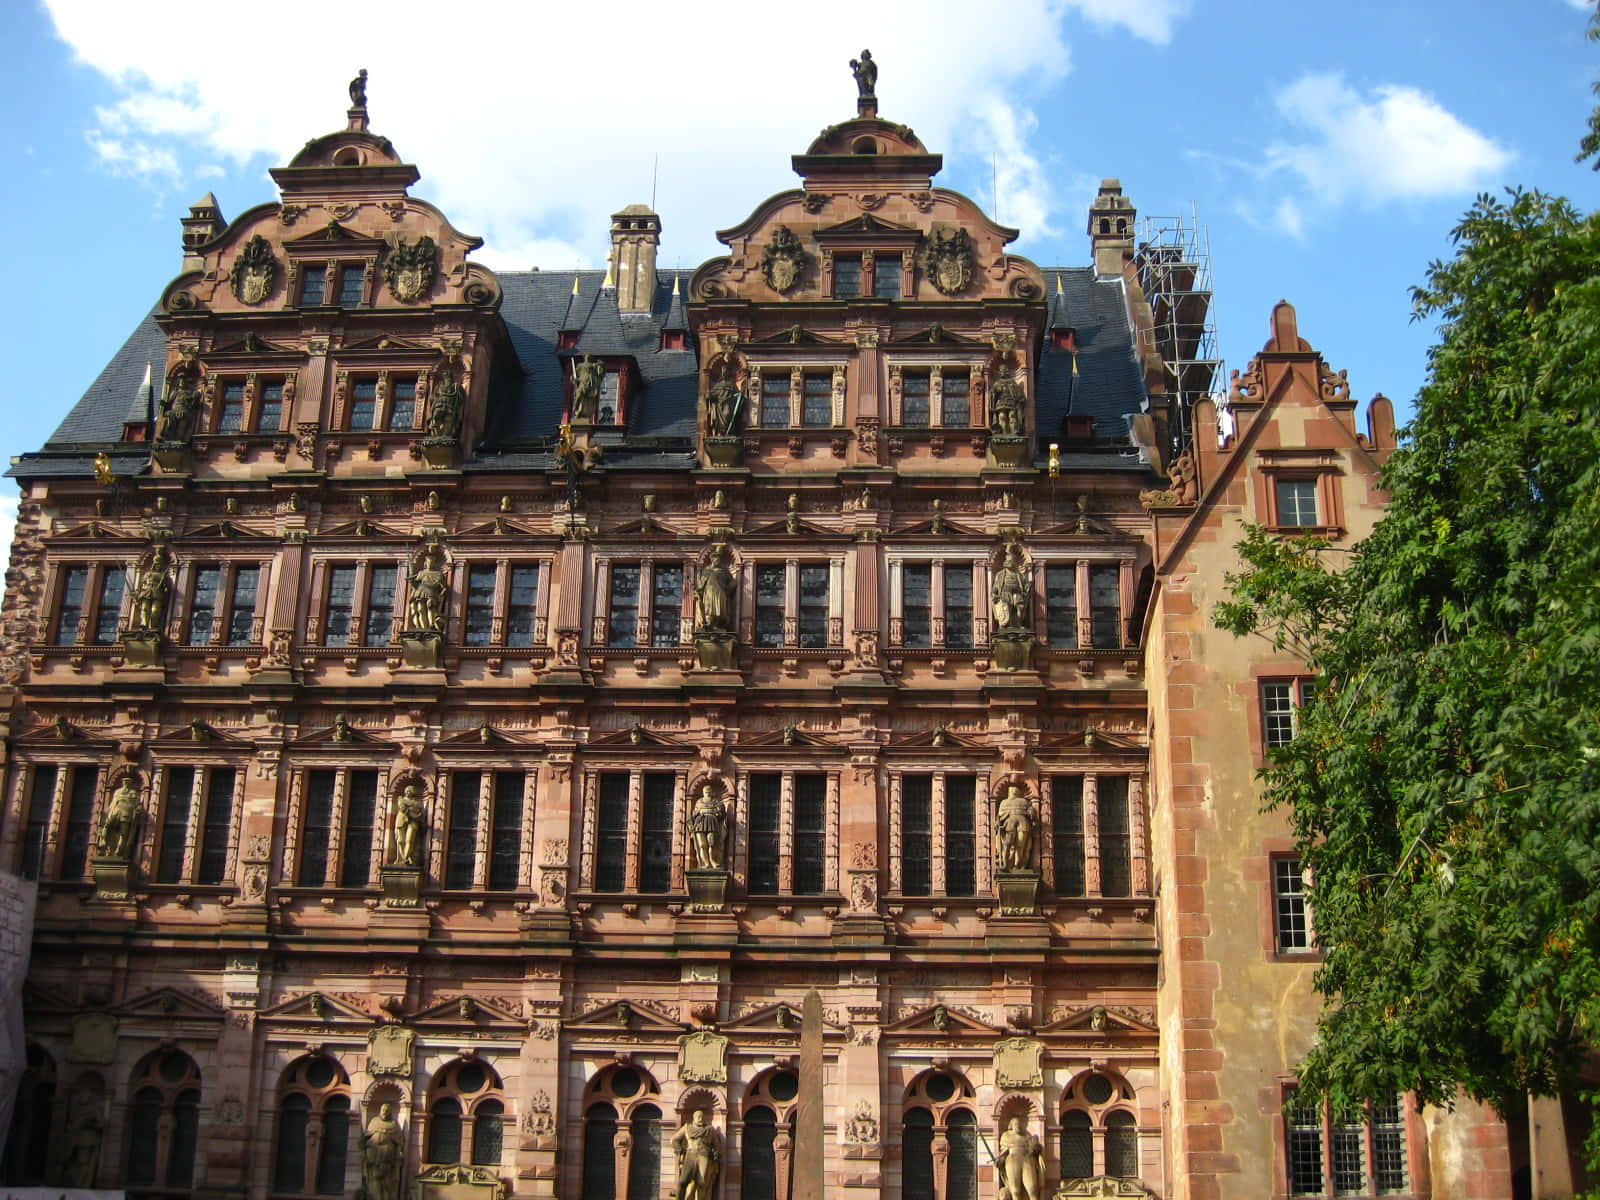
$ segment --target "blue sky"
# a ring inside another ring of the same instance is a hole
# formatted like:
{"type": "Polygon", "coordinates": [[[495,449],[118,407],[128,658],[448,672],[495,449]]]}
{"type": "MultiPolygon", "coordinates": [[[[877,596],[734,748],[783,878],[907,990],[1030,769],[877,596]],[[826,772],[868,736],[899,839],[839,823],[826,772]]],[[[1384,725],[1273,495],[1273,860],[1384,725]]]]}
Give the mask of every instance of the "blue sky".
{"type": "Polygon", "coordinates": [[[266,172],[311,137],[341,126],[349,76],[367,66],[372,124],[423,172],[415,192],[440,204],[459,229],[486,237],[478,257],[501,269],[602,264],[610,212],[650,197],[654,161],[664,230],[661,265],[689,270],[720,250],[713,231],[738,224],[764,196],[795,184],[788,162],[824,125],[853,115],[854,88],[846,62],[866,44],[879,62],[882,115],[909,124],[947,163],[938,183],[969,193],[1024,233],[1014,248],[1045,266],[1087,264],[1086,207],[1101,176],[1118,176],[1142,215],[1196,216],[1209,233],[1221,354],[1240,369],[1266,338],[1269,307],[1282,296],[1296,303],[1305,335],[1364,399],[1381,390],[1406,409],[1424,375],[1430,327],[1409,323],[1409,293],[1476,192],[1520,184],[1565,194],[1586,210],[1600,203],[1600,177],[1572,161],[1600,70],[1600,49],[1583,38],[1589,6],[1570,0],[1244,3],[1240,0],[1003,0],[983,5],[878,2],[833,19],[734,3],[564,5],[559,19],[534,5],[472,2],[331,6],[311,24],[269,7],[156,2],[16,0],[0,8],[0,88],[5,96],[0,211],[11,283],[1,300],[10,369],[3,398],[8,454],[38,447],[179,268],[179,218],[209,189],[230,218],[276,196],[266,172]]]}

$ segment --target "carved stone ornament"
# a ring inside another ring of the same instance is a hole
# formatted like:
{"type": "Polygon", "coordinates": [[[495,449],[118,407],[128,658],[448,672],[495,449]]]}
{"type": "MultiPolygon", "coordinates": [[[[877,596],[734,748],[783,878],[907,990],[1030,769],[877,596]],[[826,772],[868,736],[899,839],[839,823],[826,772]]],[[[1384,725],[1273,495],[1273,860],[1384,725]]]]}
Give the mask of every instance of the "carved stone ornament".
{"type": "Polygon", "coordinates": [[[412,1054],[416,1033],[412,1030],[400,1025],[377,1026],[368,1033],[368,1072],[374,1075],[394,1075],[409,1076],[412,1070],[412,1054]]]}
{"type": "Polygon", "coordinates": [[[117,1020],[112,1014],[92,1012],[80,1014],[72,1020],[72,1037],[68,1053],[71,1061],[81,1063],[111,1063],[115,1060],[117,1037],[117,1020]]]}
{"type": "Polygon", "coordinates": [[[996,1043],[994,1053],[994,1063],[997,1087],[1002,1089],[1042,1087],[1043,1083],[1042,1060],[1044,1047],[1040,1041],[1028,1038],[1009,1038],[996,1043]]]}
{"type": "Polygon", "coordinates": [[[425,1167],[417,1173],[413,1180],[412,1194],[416,1200],[505,1200],[508,1185],[490,1168],[460,1164],[439,1164],[425,1167]]]}
{"type": "Polygon", "coordinates": [[[780,225],[775,230],[771,239],[763,249],[761,272],[768,285],[779,294],[786,294],[796,286],[810,262],[810,256],[805,250],[799,238],[786,226],[780,225]]]}
{"type": "Polygon", "coordinates": [[[964,290],[971,281],[974,259],[974,249],[970,235],[965,229],[936,226],[931,231],[929,240],[922,250],[923,269],[936,288],[943,294],[953,296],[964,290]]]}
{"type": "Polygon", "coordinates": [[[1139,1198],[1152,1197],[1156,1195],[1134,1179],[1099,1176],[1100,1177],[1063,1179],[1056,1193],[1056,1197],[1098,1197],[1139,1198]]]}
{"type": "Polygon", "coordinates": [[[727,1083],[727,1054],[729,1039],[722,1035],[703,1030],[679,1037],[680,1059],[679,1078],[685,1082],[727,1083]]]}
{"type": "Polygon", "coordinates": [[[437,250],[433,239],[425,234],[412,244],[400,239],[389,254],[385,264],[386,279],[391,293],[403,303],[414,303],[426,296],[431,289],[436,272],[437,250]]]}
{"type": "Polygon", "coordinates": [[[234,261],[230,276],[233,293],[243,304],[258,305],[270,295],[277,275],[278,264],[270,245],[264,237],[258,234],[246,243],[234,261]]]}

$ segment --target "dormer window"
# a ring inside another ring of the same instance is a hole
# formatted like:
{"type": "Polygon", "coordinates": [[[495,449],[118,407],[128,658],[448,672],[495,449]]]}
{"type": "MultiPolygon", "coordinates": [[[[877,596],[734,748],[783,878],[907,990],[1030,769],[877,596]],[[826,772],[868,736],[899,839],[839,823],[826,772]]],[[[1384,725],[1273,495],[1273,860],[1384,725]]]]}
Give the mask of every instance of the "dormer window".
{"type": "Polygon", "coordinates": [[[666,330],[662,332],[661,343],[661,350],[666,351],[676,350],[680,351],[686,349],[686,336],[683,330],[666,330]]]}
{"type": "Polygon", "coordinates": [[[614,369],[608,369],[602,378],[596,423],[603,425],[618,425],[619,404],[621,392],[621,372],[614,369]]]}

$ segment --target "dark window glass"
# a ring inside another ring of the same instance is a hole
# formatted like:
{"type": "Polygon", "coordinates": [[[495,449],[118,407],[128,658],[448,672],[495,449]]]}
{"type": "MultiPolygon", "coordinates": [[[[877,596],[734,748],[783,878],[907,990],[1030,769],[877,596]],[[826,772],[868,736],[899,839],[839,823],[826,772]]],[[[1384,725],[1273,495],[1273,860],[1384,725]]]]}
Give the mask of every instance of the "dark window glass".
{"type": "Polygon", "coordinates": [[[862,280],[862,263],[859,255],[837,255],[834,262],[833,283],[833,298],[857,298],[861,296],[862,280]]]}
{"type": "Polygon", "coordinates": [[[302,843],[297,884],[301,886],[321,886],[326,880],[337,772],[330,769],[308,771],[305,784],[305,814],[301,830],[302,843]]]}
{"type": "Polygon", "coordinates": [[[1286,1112],[1288,1161],[1290,1190],[1292,1195],[1324,1194],[1322,1160],[1322,1128],[1320,1108],[1299,1106],[1291,1102],[1286,1112]]]}
{"type": "Polygon", "coordinates": [[[1291,741],[1295,732],[1295,723],[1291,682],[1286,680],[1263,681],[1260,687],[1262,728],[1264,745],[1268,747],[1284,746],[1291,741]]]}
{"type": "Polygon", "coordinates": [[[947,776],[945,783],[945,829],[946,895],[971,896],[976,891],[976,835],[975,778],[971,776],[947,776]]]}
{"type": "Polygon", "coordinates": [[[803,774],[794,776],[793,861],[793,889],[796,894],[813,895],[822,893],[825,885],[825,838],[826,776],[819,774],[803,774]]]}
{"type": "Polygon", "coordinates": [[[339,269],[340,306],[347,308],[359,306],[363,300],[364,288],[364,267],[355,265],[346,265],[339,269]]]}
{"type": "Polygon", "coordinates": [[[902,1195],[907,1198],[925,1198],[931,1200],[935,1196],[932,1149],[933,1141],[933,1118],[928,1109],[914,1108],[905,1113],[902,1140],[902,1195]]]}
{"type": "Polygon", "coordinates": [[[783,643],[786,581],[787,573],[785,564],[761,564],[756,568],[756,615],[755,644],[760,647],[781,647],[783,643]]]}
{"type": "Polygon", "coordinates": [[[1318,526],[1316,498],[1316,483],[1312,480],[1278,480],[1275,487],[1278,522],[1279,526],[1296,527],[1318,526]]]}
{"type": "Polygon", "coordinates": [[[299,303],[303,306],[316,306],[324,303],[326,283],[326,270],[322,264],[311,264],[306,267],[302,276],[299,303]]]}
{"type": "Polygon", "coordinates": [[[199,1091],[190,1089],[179,1093],[173,1107],[173,1122],[167,1166],[166,1182],[169,1187],[188,1188],[193,1184],[194,1164],[198,1142],[199,1091]]]}
{"type": "Polygon", "coordinates": [[[63,571],[61,600],[58,611],[56,645],[71,645],[77,642],[79,624],[82,617],[89,569],[84,566],[72,566],[63,571]]]}
{"type": "Polygon", "coordinates": [[[783,428],[788,426],[790,421],[790,375],[784,374],[763,376],[762,387],[761,425],[765,428],[783,428]]]}
{"type": "Polygon", "coordinates": [[[280,1105],[278,1121],[278,1144],[274,1162],[273,1189],[279,1193],[299,1194],[304,1189],[308,1130],[312,1103],[304,1094],[296,1092],[284,1096],[280,1105]]]}
{"type": "Polygon", "coordinates": [[[88,859],[92,838],[92,823],[99,778],[98,768],[86,766],[72,767],[61,868],[61,879],[79,879],[87,873],[88,859]]]}
{"type": "Polygon", "coordinates": [[[370,883],[371,859],[377,812],[378,772],[374,770],[356,770],[348,775],[340,883],[344,887],[365,887],[370,883]]]}
{"type": "Polygon", "coordinates": [[[348,426],[351,431],[371,431],[374,427],[377,397],[377,381],[373,379],[361,379],[352,382],[348,426]]]}
{"type": "Polygon", "coordinates": [[[615,1200],[615,1137],[617,1129],[617,1113],[611,1104],[602,1102],[590,1106],[585,1116],[582,1165],[581,1200],[615,1200]]]}
{"type": "Polygon", "coordinates": [[[618,648],[633,648],[636,644],[640,578],[640,567],[636,564],[621,564],[613,563],[610,571],[609,645],[618,648]]]}
{"type": "Polygon", "coordinates": [[[169,884],[179,882],[182,877],[182,867],[195,779],[195,769],[191,767],[172,767],[168,772],[156,877],[156,882],[169,884]]]}
{"type": "Polygon", "coordinates": [[[1091,566],[1089,573],[1092,645],[1096,648],[1117,648],[1122,647],[1120,599],[1120,567],[1115,565],[1091,566]]]}
{"type": "Polygon", "coordinates": [[[493,1098],[480,1102],[474,1111],[474,1124],[472,1146],[472,1164],[480,1166],[499,1166],[502,1154],[504,1104],[493,1098]]]}
{"type": "Polygon", "coordinates": [[[745,1113],[741,1143],[743,1174],[740,1200],[776,1200],[776,1162],[774,1145],[776,1133],[776,1119],[773,1110],[765,1106],[756,1106],[745,1113]]]}
{"type": "Polygon", "coordinates": [[[1078,897],[1085,895],[1085,843],[1083,829],[1083,781],[1081,777],[1055,777],[1052,786],[1054,873],[1054,892],[1060,897],[1078,897]]]}
{"type": "Polygon", "coordinates": [[[227,851],[232,819],[233,795],[236,782],[236,771],[231,768],[212,768],[208,776],[202,834],[196,871],[196,881],[201,884],[213,885],[222,883],[226,874],[227,851]]]}
{"type": "Polygon", "coordinates": [[[331,647],[344,647],[350,644],[356,572],[354,566],[339,566],[329,570],[328,595],[325,617],[324,644],[331,647]]]}
{"type": "Polygon", "coordinates": [[[259,584],[260,568],[256,566],[236,566],[234,573],[228,628],[228,645],[250,645],[254,639],[254,626],[259,584]]]}
{"type": "Polygon", "coordinates": [[[931,893],[931,828],[932,776],[904,776],[902,782],[902,820],[901,839],[902,861],[902,892],[909,896],[925,896],[931,893]]]}
{"type": "Polygon", "coordinates": [[[779,892],[781,775],[774,773],[762,773],[750,776],[748,827],[749,848],[748,889],[752,895],[770,895],[779,892]]]}
{"type": "Polygon", "coordinates": [[[947,1132],[949,1151],[945,1200],[977,1200],[977,1172],[979,1160],[978,1139],[975,1116],[963,1108],[949,1113],[947,1120],[947,1132]]]}
{"type": "Polygon", "coordinates": [[[264,381],[261,386],[261,396],[256,425],[257,430],[264,433],[278,432],[281,426],[284,385],[281,380],[264,381]]]}
{"type": "Polygon", "coordinates": [[[1274,916],[1277,949],[1282,953],[1308,949],[1310,945],[1306,898],[1301,861],[1297,858],[1279,858],[1273,860],[1274,916]]]}
{"type": "Polygon", "coordinates": [[[642,843],[641,850],[640,891],[645,892],[667,892],[671,884],[671,861],[675,776],[667,773],[645,773],[643,783],[642,843]]]}
{"type": "Polygon", "coordinates": [[[344,1194],[350,1118],[350,1099],[344,1096],[333,1096],[326,1101],[323,1117],[323,1136],[319,1157],[316,1185],[317,1193],[323,1195],[340,1196],[344,1194]]]}
{"type": "Polygon", "coordinates": [[[970,387],[970,377],[966,371],[947,371],[942,374],[941,424],[948,428],[965,428],[971,426],[970,387]]]}
{"type": "Polygon", "coordinates": [[[57,767],[40,765],[34,767],[19,870],[23,878],[37,880],[42,876],[50,816],[53,805],[57,767]]]}
{"type": "Polygon", "coordinates": [[[676,647],[680,640],[683,599],[683,570],[681,565],[657,563],[653,569],[652,646],[660,648],[676,647]]]}
{"type": "Polygon", "coordinates": [[[480,792],[482,777],[480,772],[457,771],[451,775],[451,796],[447,838],[445,887],[458,890],[471,888],[473,884],[480,792]]]}
{"type": "Polygon", "coordinates": [[[156,1182],[156,1155],[162,1111],[162,1095],[155,1087],[145,1087],[135,1093],[129,1117],[129,1151],[126,1172],[127,1183],[149,1185],[156,1182]]]}
{"type": "Polygon", "coordinates": [[[513,890],[517,887],[519,874],[524,785],[523,772],[497,772],[494,777],[494,788],[488,881],[489,889],[498,891],[513,890]]]}
{"type": "Polygon", "coordinates": [[[823,565],[802,565],[799,569],[799,643],[802,647],[819,648],[828,645],[828,627],[830,596],[830,567],[823,565]]]}
{"type": "Polygon", "coordinates": [[[630,1122],[633,1144],[626,1200],[656,1200],[660,1192],[661,1160],[661,1141],[660,1110],[653,1105],[643,1104],[634,1109],[630,1122]]]}
{"type": "Polygon", "coordinates": [[[949,648],[972,649],[973,609],[973,574],[971,564],[947,564],[944,571],[945,644],[949,648]]]}
{"type": "Polygon", "coordinates": [[[1114,1111],[1106,1117],[1105,1149],[1106,1175],[1121,1178],[1136,1178],[1139,1174],[1138,1133],[1134,1116],[1126,1111],[1114,1111]]]}
{"type": "Polygon", "coordinates": [[[1408,1185],[1405,1152],[1404,1105],[1401,1097],[1396,1096],[1374,1105],[1372,1110],[1373,1164],[1374,1181],[1380,1193],[1404,1191],[1408,1185]]]}
{"type": "Polygon", "coordinates": [[[828,427],[832,425],[832,386],[831,375],[808,373],[803,378],[803,391],[802,424],[807,427],[828,427]]]}
{"type": "Polygon", "coordinates": [[[468,570],[463,641],[466,646],[488,646],[492,641],[494,602],[497,579],[497,566],[484,564],[470,566],[468,570]]]}
{"type": "Polygon", "coordinates": [[[903,644],[908,647],[931,647],[931,564],[906,564],[903,568],[903,644]]]}
{"type": "Polygon", "coordinates": [[[1131,895],[1130,852],[1130,829],[1127,778],[1118,776],[1100,776],[1097,786],[1097,798],[1101,895],[1115,897],[1131,895]]]}
{"type": "Polygon", "coordinates": [[[119,565],[104,567],[101,577],[100,593],[92,642],[98,645],[113,644],[117,639],[119,616],[125,588],[125,568],[119,565]]]}
{"type": "Polygon", "coordinates": [[[877,298],[890,299],[900,298],[902,293],[902,255],[878,255],[875,262],[874,283],[874,294],[877,298]]]}
{"type": "Polygon", "coordinates": [[[430,1163],[458,1163],[460,1158],[462,1127],[462,1110],[460,1102],[453,1097],[445,1097],[435,1103],[430,1114],[426,1161],[430,1163]]]}
{"type": "Polygon", "coordinates": [[[621,892],[625,885],[628,813],[630,780],[626,773],[614,772],[600,775],[598,802],[595,889],[600,892],[621,892]]]}
{"type": "Polygon", "coordinates": [[[1061,1178],[1066,1179],[1088,1178],[1095,1176],[1091,1120],[1088,1114],[1080,1110],[1070,1110],[1063,1115],[1060,1156],[1061,1178]]]}
{"type": "Polygon", "coordinates": [[[244,421],[245,385],[241,382],[223,384],[217,427],[219,433],[235,433],[242,430],[244,421]]]}
{"type": "Polygon", "coordinates": [[[534,643],[539,577],[539,568],[535,566],[514,566],[511,571],[506,631],[506,645],[513,647],[531,647],[534,643]]]}
{"type": "Polygon", "coordinates": [[[1366,1127],[1360,1113],[1356,1112],[1335,1119],[1330,1130],[1330,1159],[1335,1195],[1347,1195],[1363,1192],[1365,1181],[1365,1151],[1366,1127]]]}
{"type": "Polygon", "coordinates": [[[930,377],[927,372],[908,372],[902,375],[902,425],[912,428],[927,428],[930,421],[930,377]]]}
{"type": "Polygon", "coordinates": [[[412,429],[415,415],[416,380],[412,378],[391,380],[392,391],[388,419],[388,429],[395,431],[407,431],[412,429]]]}
{"type": "Polygon", "coordinates": [[[219,565],[210,564],[197,567],[195,571],[189,620],[188,645],[208,645],[212,642],[221,578],[221,569],[219,565]]]}
{"type": "Polygon", "coordinates": [[[393,632],[397,569],[392,565],[377,565],[369,568],[369,575],[364,644],[370,646],[385,646],[390,644],[393,632]]]}
{"type": "Polygon", "coordinates": [[[1078,644],[1077,613],[1076,563],[1045,567],[1047,637],[1051,648],[1061,650],[1076,648],[1078,644]]]}
{"type": "Polygon", "coordinates": [[[615,370],[607,370],[602,377],[596,420],[597,424],[612,425],[619,423],[621,378],[620,372],[615,370]]]}

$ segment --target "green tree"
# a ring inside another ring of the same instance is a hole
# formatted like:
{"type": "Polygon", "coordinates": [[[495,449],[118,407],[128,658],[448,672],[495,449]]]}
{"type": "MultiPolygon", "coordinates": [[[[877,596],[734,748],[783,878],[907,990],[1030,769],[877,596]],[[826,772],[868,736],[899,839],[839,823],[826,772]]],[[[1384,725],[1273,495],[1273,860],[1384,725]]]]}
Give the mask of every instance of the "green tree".
{"type": "Polygon", "coordinates": [[[1415,417],[1385,468],[1388,512],[1367,539],[1346,553],[1312,537],[1283,541],[1254,528],[1239,548],[1245,565],[1214,619],[1236,635],[1260,634],[1304,656],[1318,677],[1296,735],[1263,772],[1266,804],[1287,810],[1311,878],[1324,1008],[1301,1082],[1341,1107],[1407,1089],[1429,1102],[1449,1103],[1457,1085],[1511,1113],[1526,1095],[1581,1091],[1580,1068],[1600,1042],[1600,220],[1542,193],[1512,191],[1504,201],[1481,196],[1454,231],[1455,258],[1433,263],[1414,297],[1415,315],[1442,323],[1415,417]]]}

